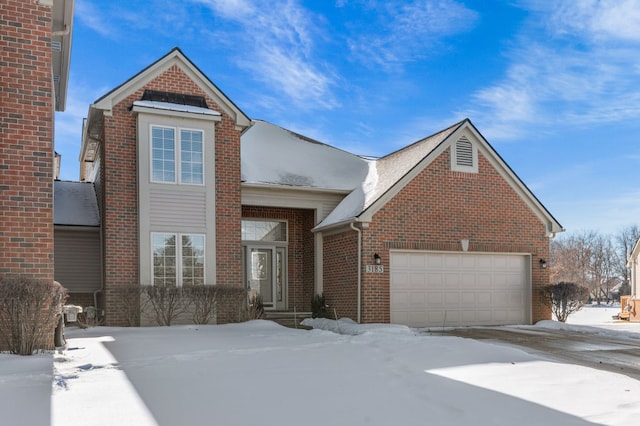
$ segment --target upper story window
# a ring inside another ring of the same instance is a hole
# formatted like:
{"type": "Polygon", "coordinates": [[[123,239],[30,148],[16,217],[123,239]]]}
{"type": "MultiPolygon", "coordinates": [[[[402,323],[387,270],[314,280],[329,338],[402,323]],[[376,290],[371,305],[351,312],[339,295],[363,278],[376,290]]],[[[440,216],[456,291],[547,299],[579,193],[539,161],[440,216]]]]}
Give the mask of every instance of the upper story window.
{"type": "Polygon", "coordinates": [[[452,145],[451,152],[452,152],[451,159],[451,169],[454,171],[458,171],[474,173],[478,173],[478,154],[476,145],[470,141],[467,137],[463,135],[452,145]]]}
{"type": "Polygon", "coordinates": [[[193,184],[200,185],[204,183],[203,155],[203,142],[204,136],[202,130],[178,129],[171,127],[151,126],[151,182],[168,183],[193,184]]]}

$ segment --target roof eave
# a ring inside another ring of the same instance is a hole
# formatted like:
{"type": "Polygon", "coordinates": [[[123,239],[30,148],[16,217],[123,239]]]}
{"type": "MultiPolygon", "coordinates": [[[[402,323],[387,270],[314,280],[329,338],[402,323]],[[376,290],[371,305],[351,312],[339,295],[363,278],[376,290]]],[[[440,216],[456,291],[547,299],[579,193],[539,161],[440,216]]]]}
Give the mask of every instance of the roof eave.
{"type": "Polygon", "coordinates": [[[52,36],[51,40],[52,48],[52,69],[55,98],[55,111],[64,111],[66,106],[72,39],[74,7],[74,0],[54,0],[52,7],[52,36]]]}

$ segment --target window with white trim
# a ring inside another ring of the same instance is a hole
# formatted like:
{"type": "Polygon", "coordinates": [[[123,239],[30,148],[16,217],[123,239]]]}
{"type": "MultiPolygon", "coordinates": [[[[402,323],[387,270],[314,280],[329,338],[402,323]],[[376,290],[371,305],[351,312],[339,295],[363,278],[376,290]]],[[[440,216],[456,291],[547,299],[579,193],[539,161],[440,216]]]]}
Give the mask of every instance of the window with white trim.
{"type": "Polygon", "coordinates": [[[205,285],[205,267],[204,263],[205,255],[205,236],[200,234],[158,233],[151,233],[153,259],[152,266],[153,285],[161,286],[205,285]]]}
{"type": "Polygon", "coordinates": [[[202,130],[178,129],[171,127],[151,126],[151,181],[158,183],[173,183],[202,185],[204,181],[203,144],[204,135],[202,130]]]}

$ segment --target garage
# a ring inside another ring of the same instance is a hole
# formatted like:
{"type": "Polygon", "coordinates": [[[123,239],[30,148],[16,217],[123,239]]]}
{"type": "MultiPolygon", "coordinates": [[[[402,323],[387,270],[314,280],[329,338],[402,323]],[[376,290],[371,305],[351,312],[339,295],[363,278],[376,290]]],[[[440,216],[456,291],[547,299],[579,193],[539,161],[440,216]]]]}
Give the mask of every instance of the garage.
{"type": "Polygon", "coordinates": [[[390,251],[390,270],[391,322],[416,327],[428,327],[526,324],[530,324],[530,296],[531,292],[530,267],[530,256],[521,254],[474,253],[411,251],[390,251]]]}

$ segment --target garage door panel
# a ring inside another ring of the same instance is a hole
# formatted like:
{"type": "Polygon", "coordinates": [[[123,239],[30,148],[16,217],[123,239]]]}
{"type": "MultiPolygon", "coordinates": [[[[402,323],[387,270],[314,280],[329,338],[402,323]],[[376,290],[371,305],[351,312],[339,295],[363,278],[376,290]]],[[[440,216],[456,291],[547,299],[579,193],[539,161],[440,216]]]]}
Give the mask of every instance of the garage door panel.
{"type": "MultiPolygon", "coordinates": [[[[461,285],[460,278],[460,274],[456,272],[456,273],[452,272],[448,272],[444,274],[444,288],[449,289],[458,289],[461,285]]],[[[430,283],[427,284],[430,285],[430,283]]]]}
{"type": "Polygon", "coordinates": [[[432,309],[440,307],[442,307],[443,301],[443,296],[442,292],[432,291],[428,292],[427,293],[427,308],[432,308],[432,309]]]}
{"type": "Polygon", "coordinates": [[[445,289],[445,278],[442,273],[438,273],[422,272],[425,278],[423,285],[424,290],[428,288],[431,289],[445,289]]]}
{"type": "Polygon", "coordinates": [[[409,294],[408,292],[395,291],[391,293],[391,307],[392,311],[395,310],[400,310],[404,309],[408,306],[409,294]]]}
{"type": "Polygon", "coordinates": [[[409,297],[408,303],[409,309],[413,309],[426,306],[426,300],[427,296],[426,293],[422,292],[412,292],[409,297]]]}
{"type": "Polygon", "coordinates": [[[456,269],[456,270],[460,269],[462,261],[460,257],[456,255],[452,255],[448,254],[444,256],[444,263],[443,267],[445,268],[452,269],[456,269]]]}
{"type": "Polygon", "coordinates": [[[476,280],[477,278],[475,274],[467,272],[462,272],[459,277],[460,283],[460,288],[463,289],[475,289],[476,287],[476,280]]]}
{"type": "Polygon", "coordinates": [[[477,297],[476,293],[470,292],[464,292],[462,293],[461,294],[461,306],[466,307],[475,307],[477,303],[477,297]]]}
{"type": "Polygon", "coordinates": [[[460,293],[456,292],[445,292],[444,295],[444,302],[445,308],[455,306],[459,306],[461,301],[460,293]]]}
{"type": "Polygon", "coordinates": [[[414,255],[411,255],[409,258],[408,264],[411,269],[424,269],[426,266],[426,259],[418,254],[414,255]]]}
{"type": "Polygon", "coordinates": [[[391,253],[391,314],[392,322],[406,324],[414,327],[437,326],[486,325],[521,324],[529,322],[530,279],[528,271],[529,257],[525,255],[501,255],[469,253],[451,253],[405,252],[399,251],[391,253]]]}
{"type": "Polygon", "coordinates": [[[493,302],[492,299],[492,293],[488,292],[484,291],[486,292],[478,292],[476,293],[477,297],[477,306],[479,307],[483,307],[485,308],[491,306],[493,302]]]}

